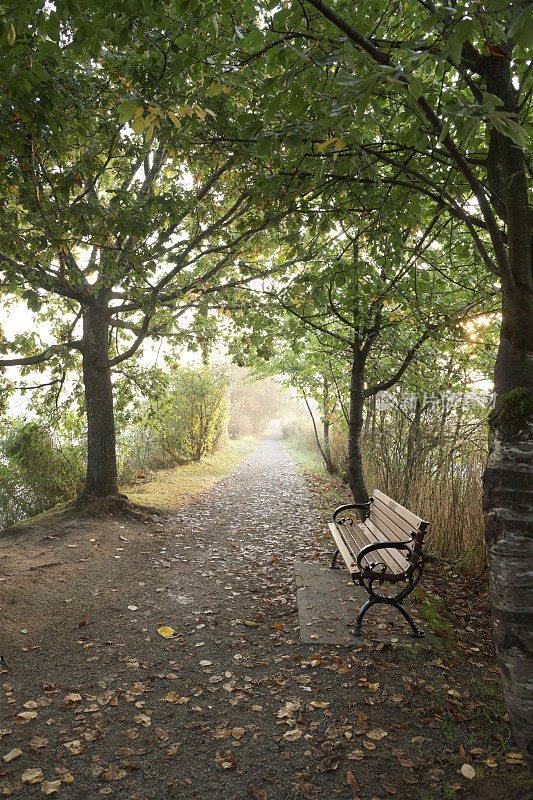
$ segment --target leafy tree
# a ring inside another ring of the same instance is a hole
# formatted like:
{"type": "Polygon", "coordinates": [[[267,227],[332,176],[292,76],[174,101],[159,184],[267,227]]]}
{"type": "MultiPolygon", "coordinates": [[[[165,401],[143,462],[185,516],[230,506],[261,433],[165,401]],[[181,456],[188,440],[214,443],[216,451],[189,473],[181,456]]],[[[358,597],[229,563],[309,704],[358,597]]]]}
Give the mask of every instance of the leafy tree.
{"type": "MultiPolygon", "coordinates": [[[[356,502],[366,502],[368,495],[363,473],[361,442],[365,401],[396,384],[423,349],[425,343],[440,330],[441,337],[448,327],[458,336],[460,320],[485,309],[486,289],[478,286],[478,277],[469,267],[454,266],[453,281],[429,268],[425,262],[431,257],[429,233],[435,226],[431,222],[424,233],[406,230],[395,250],[394,239],[376,231],[365,241],[360,233],[343,226],[343,236],[323,236],[320,240],[321,263],[312,263],[302,268],[282,287],[274,281],[265,301],[258,300],[254,317],[243,318],[242,324],[252,324],[261,335],[261,342],[254,354],[266,359],[305,395],[309,390],[319,403],[324,427],[323,445],[319,444],[327,469],[333,469],[328,441],[332,390],[345,386],[349,401],[340,404],[347,409],[348,437],[348,480],[356,502]],[[284,320],[280,310],[290,317],[284,320]],[[309,338],[315,341],[309,348],[309,338]]],[[[455,259],[453,248],[445,250],[448,258],[455,259]]]]}
{"type": "Polygon", "coordinates": [[[499,351],[495,369],[496,407],[492,414],[489,458],[484,477],[487,545],[490,557],[495,640],[502,670],[506,699],[516,735],[530,767],[533,757],[528,728],[533,709],[529,620],[532,598],[523,588],[531,585],[530,533],[532,450],[533,277],[532,270],[529,138],[532,80],[529,50],[532,34],[532,9],[530,3],[464,2],[454,6],[410,1],[388,5],[376,1],[355,6],[340,0],[331,7],[321,0],[307,0],[265,12],[265,40],[274,81],[263,84],[271,128],[291,149],[285,163],[299,185],[320,181],[327,186],[353,183],[362,194],[374,193],[378,185],[404,190],[404,201],[398,205],[399,193],[382,210],[389,219],[406,207],[447,220],[451,237],[460,237],[476,249],[489,275],[498,277],[502,294],[502,321],[499,351]],[[281,96],[280,87],[291,88],[281,96]]]}
{"type": "MultiPolygon", "coordinates": [[[[43,367],[50,362],[57,371],[81,361],[87,417],[88,458],[84,497],[117,494],[117,479],[112,370],[135,354],[146,338],[168,334],[198,298],[250,279],[254,270],[246,260],[253,257],[252,240],[280,219],[279,212],[253,214],[247,173],[241,169],[246,154],[205,146],[206,119],[222,131],[233,123],[218,111],[226,101],[213,91],[211,78],[205,73],[173,90],[144,70],[168,64],[160,55],[149,55],[147,42],[132,40],[131,51],[124,55],[111,46],[101,50],[98,63],[83,61],[77,52],[59,43],[46,58],[47,69],[31,92],[7,94],[0,112],[2,123],[1,148],[10,154],[2,164],[0,179],[4,192],[0,256],[3,292],[22,298],[34,312],[56,297],[54,313],[64,315],[61,324],[55,324],[56,342],[45,342],[38,353],[39,338],[33,330],[10,343],[1,341],[3,355],[14,349],[19,354],[0,359],[0,366],[43,367]],[[43,115],[38,113],[39,104],[46,106],[43,115]]],[[[47,42],[49,14],[35,40],[47,42]]],[[[29,64],[33,51],[29,44],[25,56],[29,64]]]]}

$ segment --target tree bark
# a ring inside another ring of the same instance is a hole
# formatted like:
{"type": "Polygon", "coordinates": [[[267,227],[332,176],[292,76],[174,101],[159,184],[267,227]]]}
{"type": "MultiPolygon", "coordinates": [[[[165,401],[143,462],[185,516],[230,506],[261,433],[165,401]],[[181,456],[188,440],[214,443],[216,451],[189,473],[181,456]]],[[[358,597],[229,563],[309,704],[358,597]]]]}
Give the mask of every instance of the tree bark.
{"type": "Polygon", "coordinates": [[[528,352],[514,346],[504,333],[507,326],[504,322],[496,367],[496,386],[497,404],[492,414],[488,459],[484,477],[484,505],[487,549],[490,566],[491,600],[495,646],[501,670],[504,692],[512,726],[521,751],[533,771],[533,691],[531,677],[533,673],[533,532],[533,346],[528,352]]]}
{"type": "Polygon", "coordinates": [[[326,468],[329,474],[335,474],[335,469],[332,460],[331,454],[330,437],[330,429],[331,423],[326,419],[324,419],[323,424],[323,456],[326,468]]]}
{"type": "Polygon", "coordinates": [[[414,416],[410,421],[407,441],[403,485],[403,497],[402,501],[404,505],[408,506],[411,496],[411,487],[416,475],[416,469],[418,464],[421,439],[421,425],[422,407],[420,399],[417,397],[415,403],[414,416]]]}
{"type": "Polygon", "coordinates": [[[323,456],[326,468],[329,474],[334,474],[335,471],[331,456],[330,437],[330,414],[329,391],[329,383],[327,377],[324,375],[323,384],[323,456]]]}
{"type": "MultiPolygon", "coordinates": [[[[529,767],[533,772],[533,625],[533,380],[533,298],[532,221],[528,200],[528,182],[523,150],[496,130],[491,135],[488,176],[492,190],[498,198],[498,207],[506,219],[508,242],[508,264],[502,268],[502,322],[495,374],[496,405],[490,417],[491,425],[487,466],[484,475],[484,504],[487,549],[489,558],[494,638],[509,716],[518,744],[529,767]]],[[[518,111],[507,59],[488,59],[485,74],[487,89],[502,99],[504,110],[514,114],[518,111]]]]}
{"type": "Polygon", "coordinates": [[[364,368],[358,362],[357,358],[354,358],[351,371],[350,382],[350,404],[348,434],[348,480],[355,503],[364,503],[368,501],[368,494],[364,479],[361,448],[361,434],[363,426],[364,391],[364,368]]]}
{"type": "Polygon", "coordinates": [[[82,341],[83,375],[87,421],[87,471],[83,496],[107,497],[118,493],[115,428],[111,374],[109,363],[109,318],[107,306],[103,306],[95,301],[83,308],[83,337],[82,341]]]}

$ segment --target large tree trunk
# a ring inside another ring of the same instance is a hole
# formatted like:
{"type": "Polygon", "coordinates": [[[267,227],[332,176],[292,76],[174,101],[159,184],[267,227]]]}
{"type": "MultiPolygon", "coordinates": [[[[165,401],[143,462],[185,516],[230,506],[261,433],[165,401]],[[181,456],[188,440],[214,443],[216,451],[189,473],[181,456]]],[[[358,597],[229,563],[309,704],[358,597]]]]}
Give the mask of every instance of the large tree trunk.
{"type": "Polygon", "coordinates": [[[87,421],[87,469],[84,496],[104,497],[118,493],[116,454],[115,429],[111,375],[109,363],[109,320],[107,308],[95,302],[83,308],[83,338],[82,343],[83,365],[83,375],[87,421]]]}
{"type": "MultiPolygon", "coordinates": [[[[502,323],[499,348],[495,371],[496,406],[492,413],[488,462],[484,477],[484,507],[486,523],[486,538],[490,568],[494,638],[510,720],[520,748],[529,767],[533,772],[533,411],[533,315],[532,220],[528,202],[528,183],[523,150],[498,131],[492,131],[489,151],[488,176],[499,210],[507,223],[508,265],[502,265],[502,323]]],[[[487,61],[486,80],[488,90],[502,99],[504,111],[517,114],[515,89],[512,84],[508,59],[494,58],[487,61]]]]}
{"type": "Polygon", "coordinates": [[[527,349],[515,346],[509,336],[509,325],[505,312],[495,375],[497,402],[492,414],[488,461],[484,476],[484,506],[486,526],[486,536],[491,578],[491,599],[495,645],[501,670],[504,692],[511,722],[520,748],[529,766],[533,768],[533,506],[533,345],[527,349]]]}
{"type": "Polygon", "coordinates": [[[360,366],[356,358],[351,368],[350,386],[350,403],[348,441],[348,480],[355,503],[363,503],[368,501],[368,494],[364,480],[361,447],[361,435],[363,424],[364,392],[364,367],[360,366]]]}

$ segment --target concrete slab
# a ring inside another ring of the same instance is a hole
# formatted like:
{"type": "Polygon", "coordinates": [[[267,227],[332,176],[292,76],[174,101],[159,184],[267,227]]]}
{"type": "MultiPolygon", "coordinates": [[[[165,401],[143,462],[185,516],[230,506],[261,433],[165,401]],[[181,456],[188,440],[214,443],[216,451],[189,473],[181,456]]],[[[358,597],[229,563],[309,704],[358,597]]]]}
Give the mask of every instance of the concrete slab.
{"type": "Polygon", "coordinates": [[[409,634],[409,628],[395,609],[382,605],[372,608],[365,617],[363,624],[363,637],[357,640],[351,634],[358,611],[369,597],[363,588],[353,584],[346,570],[342,569],[331,570],[328,565],[311,562],[295,561],[294,566],[294,576],[297,589],[297,596],[301,642],[308,644],[356,645],[364,641],[381,642],[392,644],[400,642],[422,642],[430,645],[436,640],[427,625],[422,621],[411,603],[407,602],[405,606],[413,617],[416,623],[427,635],[423,640],[415,640],[409,634]]]}

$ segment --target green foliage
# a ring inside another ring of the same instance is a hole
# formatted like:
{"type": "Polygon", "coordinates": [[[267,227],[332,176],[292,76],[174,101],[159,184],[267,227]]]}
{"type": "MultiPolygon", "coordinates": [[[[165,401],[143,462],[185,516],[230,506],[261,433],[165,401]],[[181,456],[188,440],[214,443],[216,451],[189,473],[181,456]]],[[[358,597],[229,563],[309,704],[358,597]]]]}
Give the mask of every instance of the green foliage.
{"type": "Polygon", "coordinates": [[[137,403],[133,416],[135,423],[122,429],[119,441],[119,462],[122,479],[127,480],[136,474],[163,467],[169,467],[190,460],[200,460],[203,455],[214,450],[226,438],[229,409],[229,377],[225,365],[179,367],[174,364],[168,373],[160,372],[155,382],[150,386],[150,398],[137,403]]]}
{"type": "Polygon", "coordinates": [[[84,465],[80,448],[70,445],[56,446],[46,428],[40,424],[20,421],[8,429],[4,428],[0,441],[0,527],[4,528],[26,517],[34,515],[50,508],[58,503],[68,501],[74,498],[82,483],[84,465]]]}

